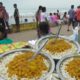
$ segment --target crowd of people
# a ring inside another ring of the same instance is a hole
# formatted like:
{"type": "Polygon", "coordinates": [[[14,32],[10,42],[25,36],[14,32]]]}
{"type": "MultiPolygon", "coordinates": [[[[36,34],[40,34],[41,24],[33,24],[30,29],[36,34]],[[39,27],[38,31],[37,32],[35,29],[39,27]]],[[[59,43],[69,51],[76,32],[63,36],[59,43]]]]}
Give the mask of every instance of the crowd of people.
{"type": "MultiPolygon", "coordinates": [[[[46,9],[47,8],[43,6],[39,6],[39,7],[36,13],[35,17],[36,21],[36,25],[37,29],[38,37],[39,38],[44,35],[46,35],[50,33],[51,33],[50,25],[48,24],[52,24],[59,25],[59,21],[61,21],[68,26],[67,29],[68,32],[70,30],[70,26],[72,23],[73,30],[76,26],[80,26],[80,6],[76,7],[78,8],[74,10],[74,5],[71,5],[71,9],[67,12],[64,12],[63,17],[59,11],[58,9],[57,11],[53,13],[47,14],[46,9]]],[[[8,12],[7,12],[5,7],[4,6],[2,2],[0,2],[0,40],[7,37],[7,30],[5,29],[8,29],[8,32],[11,32],[8,22],[9,20],[9,16],[8,12]]],[[[14,10],[14,18],[16,26],[16,32],[19,32],[20,30],[20,26],[19,15],[19,11],[17,7],[17,4],[13,4],[14,10]]]]}
{"type": "Polygon", "coordinates": [[[72,25],[73,29],[75,29],[75,27],[80,26],[80,6],[77,7],[77,9],[74,9],[74,5],[71,5],[71,7],[70,10],[68,12],[64,12],[64,14],[62,16],[61,13],[59,12],[59,10],[57,10],[57,12],[54,13],[50,13],[48,17],[47,13],[46,13],[46,7],[43,7],[43,6],[39,6],[39,9],[37,10],[37,13],[36,12],[37,32],[38,32],[38,37],[40,37],[41,35],[43,35],[42,31],[44,31],[44,35],[46,31],[48,32],[46,34],[49,34],[50,32],[49,22],[50,24],[55,24],[58,25],[61,20],[62,22],[63,23],[67,25],[66,29],[67,29],[67,31],[70,31],[70,25],[72,25]],[[42,28],[41,27],[43,26],[44,27],[43,29],[45,30],[42,30],[42,28]],[[46,25],[46,26],[43,26],[43,25],[46,25]],[[42,24],[44,24],[42,25],[42,24]],[[46,24],[47,24],[47,25],[46,24]],[[48,28],[47,28],[48,27],[48,28]],[[48,29],[48,30],[47,30],[48,29]]]}

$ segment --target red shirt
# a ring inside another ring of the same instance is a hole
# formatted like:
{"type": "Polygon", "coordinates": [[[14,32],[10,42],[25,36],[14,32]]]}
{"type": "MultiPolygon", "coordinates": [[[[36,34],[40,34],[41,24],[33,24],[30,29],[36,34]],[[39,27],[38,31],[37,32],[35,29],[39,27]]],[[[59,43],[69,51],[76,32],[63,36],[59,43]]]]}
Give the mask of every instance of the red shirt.
{"type": "Polygon", "coordinates": [[[76,17],[77,21],[80,21],[80,8],[76,10],[76,17]]]}
{"type": "Polygon", "coordinates": [[[1,8],[0,6],[0,17],[1,19],[5,19],[7,16],[6,10],[5,9],[3,5],[1,8]]]}

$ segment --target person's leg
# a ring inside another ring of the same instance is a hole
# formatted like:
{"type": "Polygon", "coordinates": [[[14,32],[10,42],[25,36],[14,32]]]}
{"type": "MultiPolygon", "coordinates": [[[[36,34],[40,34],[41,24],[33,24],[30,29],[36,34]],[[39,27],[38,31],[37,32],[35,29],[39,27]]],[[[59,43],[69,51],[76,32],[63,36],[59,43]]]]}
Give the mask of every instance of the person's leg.
{"type": "Polygon", "coordinates": [[[19,18],[16,18],[16,32],[20,32],[20,29],[19,18]]]}
{"type": "Polygon", "coordinates": [[[8,21],[6,21],[6,25],[8,29],[8,32],[11,32],[10,27],[8,21]]]}
{"type": "Polygon", "coordinates": [[[80,27],[80,20],[79,22],[79,29],[80,27]]]}
{"type": "Polygon", "coordinates": [[[3,38],[7,38],[7,33],[4,20],[2,18],[0,21],[2,24],[2,28],[3,38]]]}
{"type": "Polygon", "coordinates": [[[79,33],[80,31],[80,20],[79,22],[79,33]]]}
{"type": "Polygon", "coordinates": [[[72,26],[74,30],[77,25],[78,23],[76,20],[72,20],[72,26]]]}
{"type": "Polygon", "coordinates": [[[67,32],[68,31],[70,31],[69,26],[70,28],[71,23],[71,19],[69,19],[68,26],[67,32]]]}
{"type": "Polygon", "coordinates": [[[40,38],[39,26],[39,22],[40,21],[36,20],[36,24],[37,34],[38,38],[40,38]]]}

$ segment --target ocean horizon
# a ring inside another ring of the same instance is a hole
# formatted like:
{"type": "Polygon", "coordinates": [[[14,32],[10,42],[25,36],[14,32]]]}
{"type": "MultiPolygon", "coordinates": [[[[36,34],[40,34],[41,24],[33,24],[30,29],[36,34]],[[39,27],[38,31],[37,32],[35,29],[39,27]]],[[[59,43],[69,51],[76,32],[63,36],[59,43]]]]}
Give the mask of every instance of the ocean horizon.
{"type": "MultiPolygon", "coordinates": [[[[24,15],[29,16],[33,15],[34,16],[37,10],[36,8],[28,9],[19,9],[18,7],[19,13],[20,15],[24,15]]],[[[46,12],[48,13],[52,13],[57,12],[58,9],[61,13],[66,11],[66,12],[70,9],[68,8],[46,8],[46,12]]],[[[7,10],[10,16],[12,16],[14,12],[14,8],[13,10],[7,10]]]]}
{"type": "MultiPolygon", "coordinates": [[[[19,9],[20,21],[20,23],[29,23],[35,21],[35,16],[37,9],[19,9]],[[27,19],[27,22],[25,22],[25,19],[27,19]]],[[[47,12],[48,16],[50,12],[51,13],[57,12],[58,9],[61,14],[65,13],[63,12],[68,12],[69,8],[47,8],[46,14],[47,12]]],[[[8,12],[10,17],[9,20],[10,26],[11,24],[15,24],[15,23],[13,15],[14,11],[15,10],[11,11],[8,12]]]]}

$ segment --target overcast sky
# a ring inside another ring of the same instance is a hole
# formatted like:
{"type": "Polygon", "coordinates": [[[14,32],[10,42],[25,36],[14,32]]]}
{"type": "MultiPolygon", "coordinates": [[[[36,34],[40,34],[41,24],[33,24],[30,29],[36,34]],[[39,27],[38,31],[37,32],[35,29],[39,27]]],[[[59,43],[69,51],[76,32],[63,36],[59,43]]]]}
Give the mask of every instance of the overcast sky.
{"type": "Polygon", "coordinates": [[[79,5],[80,5],[80,0],[0,0],[0,3],[2,1],[7,10],[12,11],[13,9],[13,4],[16,3],[17,3],[18,7],[18,8],[22,10],[23,9],[27,9],[25,10],[30,9],[35,9],[33,8],[37,9],[39,5],[42,5],[47,7],[48,8],[69,8],[73,3],[75,6],[75,7],[79,5]]]}

